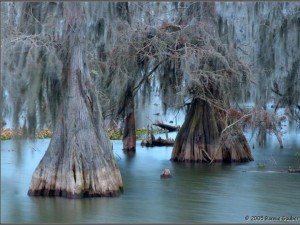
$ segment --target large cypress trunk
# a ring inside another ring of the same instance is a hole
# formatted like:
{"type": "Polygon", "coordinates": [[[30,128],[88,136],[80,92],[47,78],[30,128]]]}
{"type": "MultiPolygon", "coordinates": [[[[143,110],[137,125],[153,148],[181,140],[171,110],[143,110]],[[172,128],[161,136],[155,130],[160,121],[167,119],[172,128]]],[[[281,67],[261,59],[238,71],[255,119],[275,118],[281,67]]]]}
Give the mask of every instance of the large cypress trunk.
{"type": "Polygon", "coordinates": [[[103,121],[100,109],[97,101],[93,84],[88,70],[85,49],[85,39],[83,25],[83,3],[64,3],[64,14],[67,25],[68,24],[66,41],[67,45],[67,57],[65,58],[63,74],[64,78],[62,95],[57,117],[56,124],[50,144],[43,158],[34,172],[28,193],[30,195],[53,196],[60,196],[72,198],[92,196],[113,196],[119,194],[123,186],[120,172],[116,165],[112,151],[112,147],[103,127],[103,121]]]}
{"type": "Polygon", "coordinates": [[[253,159],[251,151],[246,139],[241,130],[237,129],[229,136],[221,138],[222,131],[225,129],[225,124],[221,121],[224,116],[224,112],[212,106],[206,101],[199,99],[194,99],[192,102],[184,123],[177,135],[174,146],[171,158],[172,161],[193,162],[241,162],[254,160],[253,159]]]}

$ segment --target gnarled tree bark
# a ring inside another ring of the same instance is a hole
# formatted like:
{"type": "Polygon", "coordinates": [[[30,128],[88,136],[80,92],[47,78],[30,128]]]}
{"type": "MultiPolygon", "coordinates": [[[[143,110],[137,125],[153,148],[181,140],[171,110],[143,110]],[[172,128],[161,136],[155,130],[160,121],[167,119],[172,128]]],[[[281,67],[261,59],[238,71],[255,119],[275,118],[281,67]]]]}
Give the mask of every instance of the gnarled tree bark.
{"type": "Polygon", "coordinates": [[[251,151],[246,139],[240,130],[236,130],[233,135],[230,136],[230,140],[224,140],[220,141],[222,132],[225,128],[225,126],[221,119],[224,113],[218,109],[212,106],[207,102],[201,99],[194,99],[191,104],[188,114],[186,116],[185,121],[178,133],[175,142],[171,158],[172,161],[191,162],[241,162],[254,160],[253,159],[251,151]]]}
{"type": "Polygon", "coordinates": [[[111,144],[106,134],[102,123],[103,121],[100,109],[95,94],[95,88],[92,83],[87,64],[85,49],[85,37],[83,13],[84,14],[83,3],[64,3],[64,15],[67,26],[66,39],[66,53],[64,63],[63,74],[64,78],[62,94],[55,127],[50,144],[44,156],[33,174],[29,190],[27,195],[54,196],[60,196],[72,198],[95,196],[111,196],[118,195],[122,190],[123,186],[120,172],[116,165],[112,151],[111,144]]]}

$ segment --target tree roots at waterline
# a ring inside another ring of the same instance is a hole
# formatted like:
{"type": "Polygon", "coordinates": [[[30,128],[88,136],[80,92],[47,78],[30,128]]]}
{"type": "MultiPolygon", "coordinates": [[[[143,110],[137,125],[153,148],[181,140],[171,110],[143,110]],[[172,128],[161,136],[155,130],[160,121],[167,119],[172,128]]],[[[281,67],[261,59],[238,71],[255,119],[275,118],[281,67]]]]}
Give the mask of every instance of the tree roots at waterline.
{"type": "Polygon", "coordinates": [[[81,129],[75,130],[69,134],[65,133],[64,124],[67,128],[71,127],[63,123],[56,130],[45,155],[34,172],[29,190],[27,195],[34,196],[60,196],[70,198],[113,196],[118,195],[122,190],[122,181],[120,172],[115,163],[113,156],[104,150],[103,143],[93,130],[85,129],[81,129]]]}
{"type": "Polygon", "coordinates": [[[225,127],[224,123],[219,119],[224,116],[220,110],[210,106],[210,104],[205,101],[195,98],[191,104],[191,107],[187,115],[184,123],[178,133],[175,142],[171,158],[172,161],[187,162],[243,162],[252,161],[253,157],[248,143],[241,130],[237,128],[233,131],[231,130],[229,135],[221,135],[225,127]]]}
{"type": "MultiPolygon", "coordinates": [[[[71,198],[102,196],[114,196],[119,194],[122,190],[123,186],[120,172],[116,165],[109,140],[103,128],[101,130],[101,124],[96,120],[101,121],[99,111],[90,107],[88,103],[89,94],[83,96],[81,91],[76,91],[76,88],[71,88],[71,91],[65,94],[60,113],[50,144],[44,156],[40,162],[33,175],[28,195],[39,196],[61,196],[71,198]]],[[[79,85],[75,80],[75,85],[79,85]]]]}
{"type": "Polygon", "coordinates": [[[104,130],[97,129],[89,114],[87,109],[82,108],[74,109],[77,107],[84,106],[83,98],[78,96],[72,96],[69,101],[78,101],[79,104],[66,104],[65,113],[61,117],[55,130],[49,146],[43,158],[34,172],[28,194],[34,196],[61,196],[71,198],[102,196],[114,196],[119,194],[122,190],[122,181],[120,172],[116,165],[112,152],[110,143],[106,135],[104,130]],[[83,120],[78,120],[79,116],[83,120]]]}

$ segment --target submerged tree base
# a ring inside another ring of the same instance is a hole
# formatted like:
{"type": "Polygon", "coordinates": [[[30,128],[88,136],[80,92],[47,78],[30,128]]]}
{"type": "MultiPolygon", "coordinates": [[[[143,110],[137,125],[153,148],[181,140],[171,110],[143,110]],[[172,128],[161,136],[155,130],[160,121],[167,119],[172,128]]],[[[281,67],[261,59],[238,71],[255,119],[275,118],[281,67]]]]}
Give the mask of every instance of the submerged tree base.
{"type": "Polygon", "coordinates": [[[224,112],[217,108],[213,107],[206,101],[199,99],[194,99],[192,103],[183,125],[179,131],[177,136],[175,142],[171,158],[171,161],[178,162],[202,162],[206,163],[219,162],[243,162],[252,161],[253,158],[250,147],[242,131],[237,128],[235,130],[228,132],[222,136],[222,132],[225,128],[225,124],[220,120],[225,117],[224,112]]]}
{"type": "MultiPolygon", "coordinates": [[[[115,190],[108,186],[106,189],[94,190],[90,187],[84,188],[82,191],[78,186],[73,189],[73,191],[58,188],[56,189],[50,188],[50,189],[44,186],[43,188],[36,188],[32,185],[27,194],[30,196],[34,196],[53,197],[59,197],[72,198],[76,199],[77,198],[98,197],[118,197],[123,191],[123,187],[120,186],[118,190],[115,190]]],[[[38,180],[36,180],[36,184],[38,185],[38,180]]],[[[94,185],[100,186],[102,185],[96,184],[94,185]]],[[[110,176],[114,176],[116,175],[112,175],[110,176]]]]}
{"type": "Polygon", "coordinates": [[[64,190],[53,190],[45,189],[43,190],[35,190],[33,191],[29,190],[28,193],[29,196],[33,196],[52,197],[62,197],[74,199],[80,198],[97,197],[116,197],[120,196],[120,192],[124,192],[123,191],[121,188],[120,191],[110,191],[102,193],[92,193],[88,191],[78,194],[71,193],[64,190]]]}

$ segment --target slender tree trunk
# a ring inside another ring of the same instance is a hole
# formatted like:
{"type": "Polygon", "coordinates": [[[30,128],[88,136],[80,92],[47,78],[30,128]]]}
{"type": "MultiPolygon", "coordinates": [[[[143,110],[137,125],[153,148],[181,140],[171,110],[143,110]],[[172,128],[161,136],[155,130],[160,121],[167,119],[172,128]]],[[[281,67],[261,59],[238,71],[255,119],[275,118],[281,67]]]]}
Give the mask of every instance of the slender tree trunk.
{"type": "Polygon", "coordinates": [[[172,161],[199,162],[236,162],[249,161],[253,159],[248,143],[242,132],[238,130],[227,140],[220,142],[221,133],[225,126],[220,119],[224,116],[221,111],[213,107],[206,101],[199,99],[194,99],[191,104],[191,107],[185,119],[185,121],[178,133],[175,142],[171,158],[172,161]]]}
{"type": "Polygon", "coordinates": [[[123,150],[126,152],[135,152],[136,148],[136,127],[135,123],[134,106],[134,97],[132,96],[130,96],[129,102],[127,106],[127,110],[125,111],[128,111],[126,116],[125,117],[125,123],[122,141],[123,141],[123,150]]]}
{"type": "Polygon", "coordinates": [[[85,49],[85,33],[83,27],[83,3],[64,3],[64,12],[65,20],[68,25],[67,34],[67,55],[64,67],[64,76],[63,93],[58,112],[56,124],[50,144],[43,158],[34,172],[28,193],[30,195],[53,196],[60,196],[72,198],[92,196],[113,196],[119,194],[123,187],[120,171],[117,167],[113,156],[111,144],[106,134],[103,126],[103,122],[94,87],[88,70],[85,49]]]}
{"type": "Polygon", "coordinates": [[[259,145],[260,146],[265,146],[267,138],[267,131],[265,127],[260,127],[258,133],[257,138],[259,145]]]}

